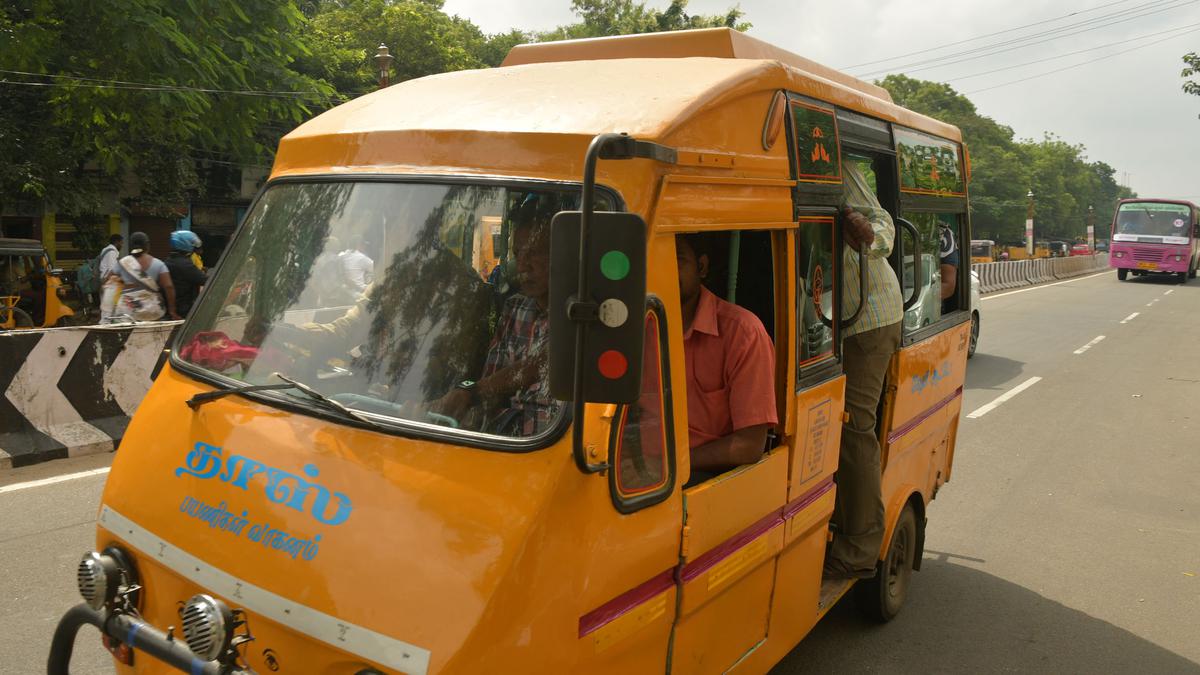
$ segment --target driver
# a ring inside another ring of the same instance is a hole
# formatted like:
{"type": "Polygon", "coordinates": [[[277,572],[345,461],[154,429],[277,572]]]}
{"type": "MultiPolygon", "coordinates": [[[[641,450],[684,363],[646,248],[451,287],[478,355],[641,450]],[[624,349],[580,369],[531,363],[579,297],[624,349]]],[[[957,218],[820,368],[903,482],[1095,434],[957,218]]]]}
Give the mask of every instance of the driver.
{"type": "Polygon", "coordinates": [[[508,298],[503,306],[481,375],[477,381],[465,380],[444,396],[430,405],[432,412],[463,420],[473,407],[481,407],[485,420],[483,428],[489,432],[517,436],[537,435],[548,427],[558,411],[559,403],[549,394],[548,373],[549,322],[548,317],[550,249],[550,209],[539,209],[534,195],[519,207],[514,217],[512,240],[519,292],[508,298]]]}

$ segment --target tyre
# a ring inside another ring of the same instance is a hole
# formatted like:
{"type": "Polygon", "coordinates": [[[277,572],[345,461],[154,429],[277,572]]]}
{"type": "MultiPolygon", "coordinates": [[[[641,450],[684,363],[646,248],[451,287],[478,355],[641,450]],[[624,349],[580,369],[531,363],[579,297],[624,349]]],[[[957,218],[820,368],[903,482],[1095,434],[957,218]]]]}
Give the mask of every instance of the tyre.
{"type": "Polygon", "coordinates": [[[1124,281],[1127,280],[1128,274],[1128,269],[1122,268],[1117,269],[1117,276],[1120,281],[1124,281]]]}
{"type": "Polygon", "coordinates": [[[21,309],[13,307],[7,310],[0,310],[0,323],[8,323],[4,319],[8,319],[8,313],[10,312],[16,329],[33,328],[34,322],[28,313],[21,309]]]}
{"type": "Polygon", "coordinates": [[[878,564],[876,576],[872,579],[860,582],[855,587],[855,600],[858,607],[868,618],[881,623],[887,622],[899,615],[910,586],[917,546],[917,522],[911,505],[906,504],[900,515],[893,532],[884,560],[878,564]]]}
{"type": "Polygon", "coordinates": [[[975,353],[977,345],[980,329],[980,319],[977,311],[972,311],[971,324],[968,348],[968,359],[972,358],[975,353]]]}
{"type": "Polygon", "coordinates": [[[1179,284],[1184,285],[1186,284],[1189,278],[1189,274],[1187,272],[1177,273],[1176,277],[1179,284]]]}

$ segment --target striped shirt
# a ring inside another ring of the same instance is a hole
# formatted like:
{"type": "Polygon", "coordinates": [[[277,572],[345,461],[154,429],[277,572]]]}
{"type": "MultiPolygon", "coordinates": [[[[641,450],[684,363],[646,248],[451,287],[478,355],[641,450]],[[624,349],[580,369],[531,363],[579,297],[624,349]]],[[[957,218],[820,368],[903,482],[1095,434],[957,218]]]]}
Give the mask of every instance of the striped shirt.
{"type": "MultiPolygon", "coordinates": [[[[845,204],[870,219],[875,237],[867,253],[868,267],[867,300],[855,323],[843,331],[844,337],[891,325],[903,319],[903,304],[899,282],[887,258],[891,253],[897,231],[889,213],[882,208],[863,174],[852,161],[843,161],[845,204]]],[[[844,266],[846,278],[843,294],[843,312],[848,318],[860,305],[860,269],[858,252],[846,245],[844,249],[844,266]]]]}

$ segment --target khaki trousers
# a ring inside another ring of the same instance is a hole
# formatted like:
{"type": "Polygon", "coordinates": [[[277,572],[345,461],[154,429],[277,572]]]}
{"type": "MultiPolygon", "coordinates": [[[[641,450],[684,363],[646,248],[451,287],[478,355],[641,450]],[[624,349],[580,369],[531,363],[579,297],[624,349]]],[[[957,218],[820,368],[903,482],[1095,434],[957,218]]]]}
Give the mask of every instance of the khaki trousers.
{"type": "Polygon", "coordinates": [[[829,552],[834,564],[857,576],[867,576],[873,573],[882,545],[885,513],[881,495],[881,451],[876,430],[877,412],[887,368],[893,354],[899,347],[902,323],[898,323],[846,337],[843,342],[843,367],[846,378],[846,410],[849,414],[849,423],[843,426],[837,475],[837,495],[833,520],[838,529],[829,552]]]}

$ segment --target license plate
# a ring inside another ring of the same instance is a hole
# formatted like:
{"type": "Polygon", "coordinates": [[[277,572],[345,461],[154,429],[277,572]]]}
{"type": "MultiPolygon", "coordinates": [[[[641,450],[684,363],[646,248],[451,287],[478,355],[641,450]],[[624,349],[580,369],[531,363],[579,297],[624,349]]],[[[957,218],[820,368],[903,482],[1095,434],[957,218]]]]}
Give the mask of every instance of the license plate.
{"type": "Polygon", "coordinates": [[[1157,263],[1151,262],[1137,262],[1137,268],[1139,269],[1154,270],[1158,267],[1157,263]]]}

